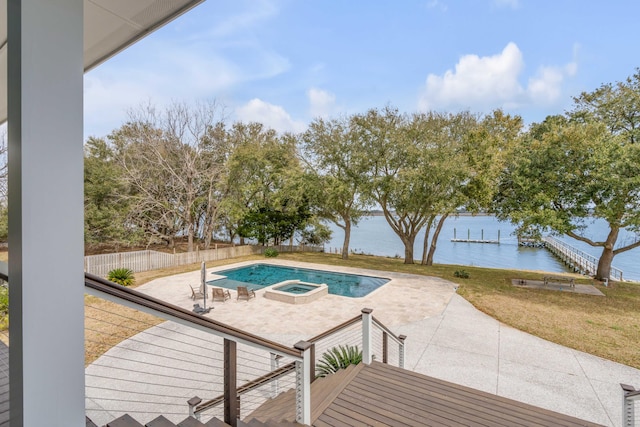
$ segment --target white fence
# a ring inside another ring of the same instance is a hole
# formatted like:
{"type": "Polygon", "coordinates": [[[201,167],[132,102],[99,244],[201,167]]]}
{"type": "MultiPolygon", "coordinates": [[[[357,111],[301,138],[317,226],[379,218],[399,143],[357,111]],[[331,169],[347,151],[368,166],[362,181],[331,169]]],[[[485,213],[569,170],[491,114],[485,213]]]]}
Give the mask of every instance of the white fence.
{"type": "MultiPolygon", "coordinates": [[[[116,268],[127,268],[135,272],[140,272],[203,262],[221,260],[263,253],[268,247],[251,245],[233,246],[183,253],[172,254],[148,250],[86,256],[84,264],[85,271],[105,278],[110,270],[116,268]]],[[[304,251],[311,252],[320,252],[324,249],[319,246],[293,246],[281,245],[269,248],[275,248],[280,252],[304,251]]]]}

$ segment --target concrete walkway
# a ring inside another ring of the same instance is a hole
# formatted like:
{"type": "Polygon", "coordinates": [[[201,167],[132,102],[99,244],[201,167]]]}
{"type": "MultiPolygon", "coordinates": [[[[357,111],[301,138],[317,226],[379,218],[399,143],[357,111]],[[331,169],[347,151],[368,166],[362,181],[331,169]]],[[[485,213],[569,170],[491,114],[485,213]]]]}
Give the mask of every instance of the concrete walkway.
{"type": "MultiPolygon", "coordinates": [[[[406,335],[406,368],[428,375],[605,425],[620,426],[622,401],[620,382],[640,387],[640,370],[554,344],[507,326],[480,312],[455,292],[456,284],[439,278],[338,267],[304,264],[304,267],[389,277],[392,281],[364,298],[348,298],[329,295],[309,304],[293,305],[265,299],[261,290],[251,301],[236,301],[234,290],[230,301],[214,303],[214,310],[207,316],[290,346],[300,339],[308,338],[359,314],[362,308],[373,308],[375,316],[397,333],[406,335]]],[[[138,288],[142,292],[186,308],[193,306],[187,284],[197,285],[201,274],[197,271],[152,281],[138,288]]],[[[279,260],[272,263],[286,265],[303,265],[279,260]]],[[[229,267],[208,270],[208,274],[229,267]]]]}

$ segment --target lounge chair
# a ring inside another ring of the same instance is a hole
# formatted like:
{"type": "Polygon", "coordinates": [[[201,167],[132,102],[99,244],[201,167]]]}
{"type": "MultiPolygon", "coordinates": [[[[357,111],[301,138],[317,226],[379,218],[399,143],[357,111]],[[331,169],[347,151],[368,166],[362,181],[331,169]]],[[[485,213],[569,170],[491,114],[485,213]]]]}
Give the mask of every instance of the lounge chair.
{"type": "Polygon", "coordinates": [[[238,286],[237,289],[237,300],[242,299],[244,299],[248,301],[249,299],[256,296],[255,291],[244,286],[238,286]]]}
{"type": "Polygon", "coordinates": [[[223,302],[231,298],[230,291],[226,289],[218,288],[213,287],[215,288],[212,288],[212,301],[221,301],[223,302]]]}
{"type": "Polygon", "coordinates": [[[193,300],[199,299],[200,298],[204,298],[204,293],[199,289],[195,289],[193,286],[189,285],[191,290],[192,295],[191,296],[193,300]]]}

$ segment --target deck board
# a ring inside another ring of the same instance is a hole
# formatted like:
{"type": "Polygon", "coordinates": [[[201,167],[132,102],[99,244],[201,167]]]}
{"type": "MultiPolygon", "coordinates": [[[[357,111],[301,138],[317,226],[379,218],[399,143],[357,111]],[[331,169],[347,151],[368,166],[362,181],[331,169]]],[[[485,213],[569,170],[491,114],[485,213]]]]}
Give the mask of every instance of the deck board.
{"type": "Polygon", "coordinates": [[[454,426],[460,425],[505,427],[510,426],[598,426],[593,423],[467,387],[462,386],[377,362],[363,367],[353,379],[319,417],[317,421],[331,425],[332,419],[336,419],[343,425],[357,425],[361,423],[373,425],[431,425],[454,426]]]}

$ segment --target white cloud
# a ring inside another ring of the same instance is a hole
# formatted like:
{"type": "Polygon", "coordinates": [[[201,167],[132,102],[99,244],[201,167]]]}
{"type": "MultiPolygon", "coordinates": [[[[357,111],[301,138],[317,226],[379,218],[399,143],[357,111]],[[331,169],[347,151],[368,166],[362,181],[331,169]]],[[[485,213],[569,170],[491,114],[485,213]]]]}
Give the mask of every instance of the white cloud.
{"type": "Polygon", "coordinates": [[[509,43],[499,55],[480,57],[476,55],[464,55],[456,65],[454,71],[448,69],[443,76],[431,74],[427,77],[425,90],[420,102],[420,109],[430,109],[451,106],[471,107],[476,106],[484,107],[496,103],[502,104],[512,102],[520,96],[523,90],[518,82],[518,76],[522,70],[524,65],[521,52],[514,43],[509,43]]]}
{"type": "Polygon", "coordinates": [[[493,0],[492,4],[496,7],[501,8],[505,8],[518,9],[520,6],[520,0],[493,0]]]}
{"type": "Polygon", "coordinates": [[[310,116],[314,118],[319,117],[325,118],[331,115],[335,110],[335,104],[336,98],[334,94],[317,88],[310,88],[307,92],[307,96],[309,100],[310,108],[310,116]]]}
{"type": "Polygon", "coordinates": [[[422,95],[419,100],[419,108],[423,110],[456,107],[482,111],[499,107],[507,109],[530,105],[547,105],[558,101],[562,95],[562,85],[566,78],[575,75],[578,64],[574,61],[563,66],[544,66],[539,68],[535,76],[529,78],[527,86],[523,87],[519,80],[524,68],[523,54],[515,43],[510,42],[499,54],[491,56],[466,55],[461,57],[454,70],[448,70],[442,75],[429,74],[422,95]]]}
{"type": "Polygon", "coordinates": [[[118,66],[118,62],[105,64],[85,75],[84,84],[85,137],[90,135],[103,136],[122,125],[126,119],[127,110],[149,100],[160,107],[174,100],[213,98],[219,98],[233,88],[247,82],[271,78],[284,72],[290,68],[289,61],[276,53],[256,48],[250,48],[245,61],[232,61],[215,52],[202,53],[202,46],[195,44],[181,50],[170,43],[162,45],[149,40],[143,49],[129,55],[130,58],[119,61],[127,66],[118,66]]]}
{"type": "Polygon", "coordinates": [[[306,124],[300,121],[296,121],[285,111],[283,107],[269,103],[257,98],[254,98],[244,105],[236,109],[236,115],[239,120],[246,122],[258,122],[279,132],[300,132],[306,130],[306,124]]]}

